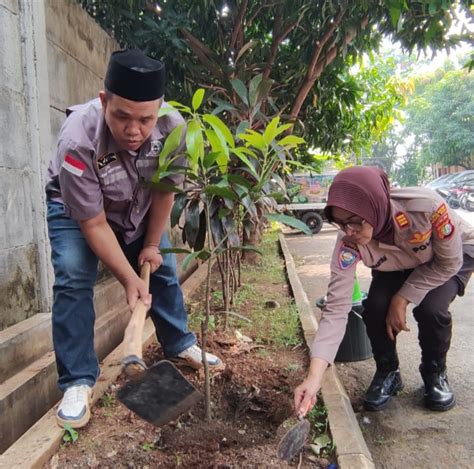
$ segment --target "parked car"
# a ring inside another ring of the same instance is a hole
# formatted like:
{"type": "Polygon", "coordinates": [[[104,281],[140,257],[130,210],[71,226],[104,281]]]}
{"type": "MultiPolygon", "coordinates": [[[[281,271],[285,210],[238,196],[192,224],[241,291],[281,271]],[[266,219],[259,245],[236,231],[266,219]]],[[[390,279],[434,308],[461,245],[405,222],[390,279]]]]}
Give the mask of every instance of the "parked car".
{"type": "Polygon", "coordinates": [[[452,178],[443,181],[435,188],[437,189],[441,188],[450,190],[449,189],[457,187],[461,187],[467,184],[474,176],[474,170],[467,170],[454,174],[452,178]]]}
{"type": "Polygon", "coordinates": [[[450,173],[452,174],[447,174],[443,175],[428,183],[424,186],[432,189],[436,189],[436,188],[441,186],[449,181],[459,174],[460,173],[450,173]]]}

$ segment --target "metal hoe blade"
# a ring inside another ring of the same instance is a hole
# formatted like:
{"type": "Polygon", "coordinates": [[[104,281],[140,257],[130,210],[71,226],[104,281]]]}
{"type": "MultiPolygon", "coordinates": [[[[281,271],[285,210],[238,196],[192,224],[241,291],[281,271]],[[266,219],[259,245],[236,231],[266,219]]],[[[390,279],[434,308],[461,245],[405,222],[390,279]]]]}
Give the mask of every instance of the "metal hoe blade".
{"type": "Polygon", "coordinates": [[[202,394],[183,376],[171,362],[164,360],[144,371],[140,378],[127,383],[117,392],[118,400],[140,417],[156,426],[160,426],[173,420],[190,409],[195,404],[203,398],[202,394]]]}
{"type": "Polygon", "coordinates": [[[310,431],[310,422],[306,419],[299,422],[290,429],[283,437],[280,441],[277,450],[278,457],[283,460],[289,461],[301,451],[305,444],[310,431]]]}

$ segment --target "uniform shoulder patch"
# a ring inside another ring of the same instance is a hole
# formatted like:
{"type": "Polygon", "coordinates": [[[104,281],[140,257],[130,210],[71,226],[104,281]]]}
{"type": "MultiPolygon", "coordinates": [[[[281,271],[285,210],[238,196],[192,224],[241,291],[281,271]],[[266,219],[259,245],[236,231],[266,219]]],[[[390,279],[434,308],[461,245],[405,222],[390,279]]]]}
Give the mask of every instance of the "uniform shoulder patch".
{"type": "Polygon", "coordinates": [[[340,247],[338,257],[338,263],[340,268],[345,270],[350,267],[357,262],[360,258],[360,253],[356,245],[349,243],[343,242],[340,247]]]}
{"type": "Polygon", "coordinates": [[[437,209],[430,218],[433,227],[439,239],[443,240],[448,239],[453,235],[455,228],[450,219],[448,210],[445,203],[442,203],[437,209]]]}
{"type": "Polygon", "coordinates": [[[397,212],[394,217],[395,221],[400,228],[407,228],[410,224],[409,220],[406,214],[405,213],[400,211],[401,212],[397,212]]]}

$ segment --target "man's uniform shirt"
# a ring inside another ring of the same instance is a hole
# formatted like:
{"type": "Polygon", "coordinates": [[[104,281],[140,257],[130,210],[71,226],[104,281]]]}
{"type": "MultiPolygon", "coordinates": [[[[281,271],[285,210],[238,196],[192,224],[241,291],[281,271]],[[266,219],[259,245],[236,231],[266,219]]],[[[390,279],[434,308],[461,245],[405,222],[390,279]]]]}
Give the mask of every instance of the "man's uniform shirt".
{"type": "Polygon", "coordinates": [[[366,245],[358,245],[347,240],[343,232],[338,235],[331,262],[331,274],[326,303],[312,348],[312,357],[320,357],[332,364],[345,332],[348,316],[352,306],[352,296],[357,262],[362,261],[366,266],[379,271],[401,271],[414,269],[398,293],[412,304],[419,305],[428,292],[443,284],[458,272],[463,262],[463,251],[474,258],[474,228],[451,211],[442,198],[433,191],[423,188],[403,188],[391,190],[391,209],[395,230],[394,245],[388,245],[373,239],[366,245]]]}
{"type": "MultiPolygon", "coordinates": [[[[68,116],[59,134],[56,154],[52,159],[48,169],[48,178],[46,189],[48,199],[60,202],[65,205],[67,215],[77,221],[83,221],[94,217],[104,210],[108,222],[114,231],[120,233],[128,244],[143,235],[146,228],[146,215],[151,204],[151,189],[144,184],[150,181],[158,167],[158,156],[169,133],[176,127],[184,124],[184,120],[178,112],[173,112],[159,118],[151,135],[144,143],[137,152],[130,152],[119,148],[105,122],[101,104],[99,98],[68,109],[68,116]]],[[[175,185],[180,184],[184,178],[177,174],[164,178],[162,182],[175,185]]],[[[184,165],[184,158],[179,158],[175,164],[184,165]]]]}

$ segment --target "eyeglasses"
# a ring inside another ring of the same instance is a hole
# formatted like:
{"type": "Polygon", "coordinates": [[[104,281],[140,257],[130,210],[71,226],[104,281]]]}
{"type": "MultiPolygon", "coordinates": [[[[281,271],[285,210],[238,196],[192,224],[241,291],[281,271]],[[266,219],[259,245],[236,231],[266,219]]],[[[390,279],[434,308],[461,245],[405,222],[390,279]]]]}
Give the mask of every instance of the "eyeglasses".
{"type": "Polygon", "coordinates": [[[347,228],[353,232],[360,232],[363,230],[363,226],[366,221],[364,220],[360,220],[362,221],[357,223],[353,222],[347,222],[349,223],[341,222],[336,222],[334,221],[330,223],[335,226],[345,232],[346,232],[347,228]]]}

